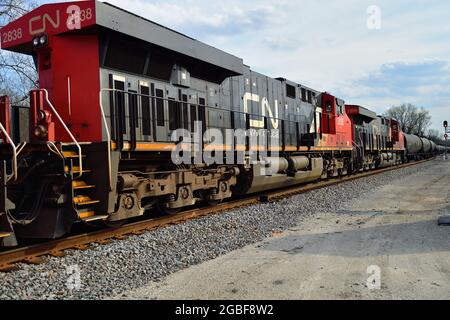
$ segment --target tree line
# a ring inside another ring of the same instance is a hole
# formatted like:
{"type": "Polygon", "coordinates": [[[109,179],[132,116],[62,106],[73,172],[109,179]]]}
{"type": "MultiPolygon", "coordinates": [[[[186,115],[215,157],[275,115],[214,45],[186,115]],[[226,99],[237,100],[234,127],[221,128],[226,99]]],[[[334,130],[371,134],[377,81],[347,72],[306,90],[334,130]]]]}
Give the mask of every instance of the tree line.
{"type": "Polygon", "coordinates": [[[422,107],[418,107],[412,104],[403,104],[399,106],[394,106],[388,109],[383,115],[388,118],[392,118],[397,120],[400,124],[402,131],[408,134],[412,134],[423,137],[426,137],[438,144],[443,144],[443,134],[439,130],[433,129],[429,129],[432,123],[431,120],[431,116],[428,110],[426,110],[422,107]]]}

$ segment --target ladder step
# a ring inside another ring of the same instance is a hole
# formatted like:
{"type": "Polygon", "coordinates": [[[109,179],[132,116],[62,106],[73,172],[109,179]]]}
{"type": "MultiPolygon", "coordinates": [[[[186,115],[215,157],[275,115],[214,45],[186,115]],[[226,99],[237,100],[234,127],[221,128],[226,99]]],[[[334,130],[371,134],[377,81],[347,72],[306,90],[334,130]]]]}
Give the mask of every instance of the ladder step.
{"type": "Polygon", "coordinates": [[[106,215],[96,215],[92,216],[85,218],[81,219],[85,222],[90,222],[100,220],[105,220],[110,216],[106,215]]]}
{"type": "Polygon", "coordinates": [[[80,219],[85,219],[90,217],[95,216],[95,211],[91,210],[93,211],[88,210],[87,211],[83,211],[78,213],[80,219]]]}
{"type": "Polygon", "coordinates": [[[75,190],[86,189],[90,189],[95,188],[95,185],[89,185],[85,183],[87,182],[81,181],[73,181],[72,184],[73,189],[75,190]]]}
{"type": "MultiPolygon", "coordinates": [[[[77,152],[73,151],[66,151],[62,152],[64,157],[67,158],[79,158],[79,154],[77,152]]],[[[83,158],[87,157],[85,156],[87,155],[82,155],[83,158]]]]}
{"type": "MultiPolygon", "coordinates": [[[[71,147],[76,146],[76,143],[72,142],[66,142],[62,143],[62,146],[65,147],[71,147]]],[[[78,142],[78,143],[80,146],[85,145],[90,145],[93,143],[91,142],[78,142]]]]}
{"type": "MultiPolygon", "coordinates": [[[[72,172],[75,173],[80,173],[80,168],[78,166],[74,166],[72,169],[72,172]]],[[[87,170],[83,169],[83,173],[90,173],[91,171],[92,170],[87,170]]],[[[69,167],[67,166],[66,165],[65,169],[68,173],[69,170],[69,167]]]]}
{"type": "Polygon", "coordinates": [[[12,233],[8,232],[0,232],[0,238],[2,238],[10,236],[12,233]]]}
{"type": "Polygon", "coordinates": [[[90,201],[80,202],[76,203],[76,205],[81,206],[96,204],[100,203],[100,201],[98,200],[92,200],[90,201]]]}
{"type": "Polygon", "coordinates": [[[79,190],[84,189],[82,190],[87,189],[91,189],[95,188],[95,185],[84,185],[86,186],[81,186],[73,187],[74,190],[79,190]]]}
{"type": "Polygon", "coordinates": [[[90,196],[79,195],[81,196],[74,197],[74,199],[73,200],[76,205],[83,206],[87,205],[96,204],[100,202],[100,200],[94,200],[89,197],[90,196]]]}

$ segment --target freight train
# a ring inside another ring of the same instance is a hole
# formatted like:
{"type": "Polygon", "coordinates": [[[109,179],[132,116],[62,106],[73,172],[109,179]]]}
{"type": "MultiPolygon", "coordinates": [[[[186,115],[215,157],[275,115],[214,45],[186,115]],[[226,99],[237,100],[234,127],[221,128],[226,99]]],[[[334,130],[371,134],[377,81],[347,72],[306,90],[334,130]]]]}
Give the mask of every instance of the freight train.
{"type": "Polygon", "coordinates": [[[74,224],[100,222],[112,228],[155,209],[167,214],[175,214],[181,209],[201,202],[213,205],[232,197],[395,165],[414,159],[430,157],[443,149],[425,138],[404,134],[396,120],[378,116],[363,106],[346,104],[342,99],[283,78],[272,78],[254,71],[244,64],[242,59],[107,3],[89,0],[85,1],[48,4],[37,8],[1,29],[2,49],[33,56],[38,74],[40,88],[30,92],[29,108],[11,106],[8,97],[0,97],[1,144],[0,149],[0,246],[14,246],[23,239],[52,239],[62,237],[70,232],[74,224]],[[173,159],[174,150],[181,145],[180,155],[199,148],[216,160],[175,163],[173,159]],[[233,139],[219,144],[216,136],[220,133],[226,135],[230,128],[239,133],[233,139]],[[180,128],[190,136],[174,141],[174,135],[180,128]],[[260,141],[275,143],[251,144],[254,132],[260,141]],[[198,132],[197,147],[191,140],[198,132]],[[268,173],[266,169],[273,165],[277,170],[268,173]]]}

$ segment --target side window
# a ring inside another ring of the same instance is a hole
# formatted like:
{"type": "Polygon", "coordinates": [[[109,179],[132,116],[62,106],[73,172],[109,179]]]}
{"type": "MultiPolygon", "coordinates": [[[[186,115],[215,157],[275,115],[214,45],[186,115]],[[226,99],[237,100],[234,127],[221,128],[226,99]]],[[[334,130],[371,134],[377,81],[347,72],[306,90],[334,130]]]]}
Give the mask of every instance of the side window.
{"type": "Polygon", "coordinates": [[[302,87],[301,92],[302,98],[301,96],[302,101],[306,102],[307,100],[307,95],[306,90],[307,89],[303,88],[302,87]]]}
{"type": "Polygon", "coordinates": [[[159,126],[163,126],[165,125],[164,108],[164,91],[159,89],[156,89],[156,111],[157,125],[159,126]]]}
{"type": "Polygon", "coordinates": [[[308,100],[308,103],[312,103],[312,92],[308,90],[307,92],[308,98],[307,96],[308,100]]]}
{"type": "Polygon", "coordinates": [[[288,84],[286,84],[286,93],[287,97],[294,99],[296,98],[296,89],[295,87],[288,84]]]}

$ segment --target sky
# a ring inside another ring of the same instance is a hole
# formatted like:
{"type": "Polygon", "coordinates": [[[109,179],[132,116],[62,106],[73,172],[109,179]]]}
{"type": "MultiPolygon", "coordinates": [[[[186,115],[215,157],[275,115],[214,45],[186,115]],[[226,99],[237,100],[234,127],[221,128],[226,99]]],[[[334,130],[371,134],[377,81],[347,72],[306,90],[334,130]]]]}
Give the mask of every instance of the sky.
{"type": "Polygon", "coordinates": [[[409,103],[426,108],[432,114],[433,128],[442,130],[442,120],[450,120],[450,0],[292,0],[120,0],[108,0],[111,3],[242,58],[254,70],[272,77],[283,77],[321,91],[328,91],[344,99],[347,103],[363,105],[381,114],[391,106],[409,103]]]}

